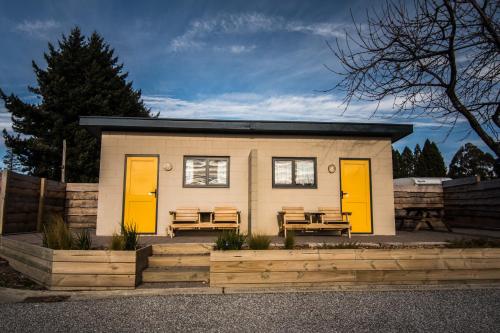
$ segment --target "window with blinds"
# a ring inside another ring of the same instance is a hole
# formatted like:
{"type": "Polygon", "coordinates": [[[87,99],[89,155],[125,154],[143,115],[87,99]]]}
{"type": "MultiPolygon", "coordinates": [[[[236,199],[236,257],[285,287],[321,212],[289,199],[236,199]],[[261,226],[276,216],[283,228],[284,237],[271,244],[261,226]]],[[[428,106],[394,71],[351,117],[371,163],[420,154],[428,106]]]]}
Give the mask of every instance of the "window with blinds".
{"type": "Polygon", "coordinates": [[[317,188],[316,175],[316,158],[286,158],[274,157],[272,161],[273,171],[273,187],[296,188],[317,188]]]}
{"type": "Polygon", "coordinates": [[[184,187],[229,187],[229,157],[215,157],[193,156],[186,156],[184,159],[184,187]]]}

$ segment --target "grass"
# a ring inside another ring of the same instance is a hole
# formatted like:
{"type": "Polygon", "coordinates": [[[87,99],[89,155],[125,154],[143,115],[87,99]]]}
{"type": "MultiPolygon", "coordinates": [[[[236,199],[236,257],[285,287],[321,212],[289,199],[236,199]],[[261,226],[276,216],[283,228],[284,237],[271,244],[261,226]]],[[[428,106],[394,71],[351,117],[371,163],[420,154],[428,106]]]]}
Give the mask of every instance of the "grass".
{"type": "Polygon", "coordinates": [[[124,240],[123,236],[115,233],[116,234],[113,234],[110,245],[110,250],[120,251],[124,249],[124,240]]]}
{"type": "Polygon", "coordinates": [[[92,241],[91,235],[89,229],[84,229],[77,233],[77,234],[74,241],[74,248],[80,250],[89,250],[91,249],[92,241]]]}
{"type": "Polygon", "coordinates": [[[271,242],[272,238],[271,237],[266,235],[265,235],[256,234],[249,236],[247,240],[247,243],[250,249],[255,250],[265,250],[269,249],[271,242]]]}
{"type": "Polygon", "coordinates": [[[241,250],[242,247],[245,241],[245,236],[240,234],[233,230],[225,230],[217,237],[215,249],[218,250],[241,250]]]}
{"type": "Polygon", "coordinates": [[[61,215],[57,214],[52,214],[48,216],[42,230],[43,238],[43,246],[51,249],[60,250],[58,249],[67,250],[72,249],[74,245],[74,237],[66,223],[64,221],[61,215]]]}

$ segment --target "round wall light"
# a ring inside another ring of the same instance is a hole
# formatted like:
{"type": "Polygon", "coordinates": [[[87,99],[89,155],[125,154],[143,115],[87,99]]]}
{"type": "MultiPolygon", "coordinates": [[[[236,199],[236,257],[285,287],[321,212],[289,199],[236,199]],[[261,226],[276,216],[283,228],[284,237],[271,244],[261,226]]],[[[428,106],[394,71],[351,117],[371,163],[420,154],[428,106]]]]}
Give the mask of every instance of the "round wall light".
{"type": "Polygon", "coordinates": [[[333,174],[334,173],[336,172],[336,166],[334,164],[330,164],[329,166],[328,164],[328,172],[333,174]]]}
{"type": "Polygon", "coordinates": [[[168,163],[163,164],[163,169],[166,171],[170,171],[174,168],[173,167],[171,163],[167,162],[168,163]]]}

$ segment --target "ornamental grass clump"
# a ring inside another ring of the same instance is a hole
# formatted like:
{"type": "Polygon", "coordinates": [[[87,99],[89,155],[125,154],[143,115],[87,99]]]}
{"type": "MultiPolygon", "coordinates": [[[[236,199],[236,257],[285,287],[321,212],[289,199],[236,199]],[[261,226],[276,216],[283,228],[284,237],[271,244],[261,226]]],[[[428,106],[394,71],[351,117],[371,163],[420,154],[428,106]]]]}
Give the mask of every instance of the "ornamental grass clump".
{"type": "Polygon", "coordinates": [[[115,233],[112,236],[110,246],[110,250],[116,251],[120,251],[124,249],[124,240],[123,236],[115,233]]]}
{"type": "Polygon", "coordinates": [[[138,247],[139,233],[138,235],[136,224],[132,222],[131,223],[125,224],[124,224],[122,228],[123,244],[124,250],[136,250],[138,247]]]}
{"type": "Polygon", "coordinates": [[[67,225],[64,221],[61,215],[57,214],[52,214],[48,216],[42,230],[43,241],[43,246],[51,249],[58,250],[68,250],[73,248],[74,242],[74,237],[69,229],[67,225]]]}
{"type": "Polygon", "coordinates": [[[250,236],[247,240],[247,243],[250,249],[255,250],[265,250],[269,249],[272,239],[271,237],[266,235],[255,234],[250,236]]]}
{"type": "Polygon", "coordinates": [[[242,247],[245,241],[245,236],[240,234],[235,231],[231,230],[225,230],[217,237],[215,249],[218,250],[241,250],[242,247]]]}
{"type": "Polygon", "coordinates": [[[90,250],[92,242],[91,234],[90,233],[89,229],[83,229],[79,232],[78,232],[75,238],[74,243],[74,248],[78,250],[90,250]]]}

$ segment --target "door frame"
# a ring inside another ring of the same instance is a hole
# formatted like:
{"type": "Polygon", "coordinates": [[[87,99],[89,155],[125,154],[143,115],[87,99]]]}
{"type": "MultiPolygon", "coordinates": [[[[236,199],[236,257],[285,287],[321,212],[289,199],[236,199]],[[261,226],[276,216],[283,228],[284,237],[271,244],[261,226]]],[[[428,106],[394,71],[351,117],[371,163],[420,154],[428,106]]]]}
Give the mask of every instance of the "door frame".
{"type": "Polygon", "coordinates": [[[159,187],[159,176],[160,154],[124,154],[124,173],[123,182],[122,205],[122,209],[121,228],[123,229],[124,224],[125,212],[125,204],[126,190],[127,168],[127,159],[130,157],[155,157],[157,160],[157,176],[156,183],[157,181],[156,196],[155,219],[155,231],[152,233],[138,233],[141,235],[157,235],[158,227],[158,209],[159,187]]]}
{"type": "MultiPolygon", "coordinates": [[[[370,216],[371,228],[371,232],[353,232],[353,234],[364,234],[368,235],[374,233],[373,220],[373,206],[372,183],[371,160],[371,158],[349,158],[339,157],[339,195],[342,190],[342,177],[341,179],[342,166],[341,161],[344,160],[357,160],[368,161],[369,184],[370,204],[370,216]]],[[[340,196],[340,206],[342,212],[342,199],[340,196]]]]}

